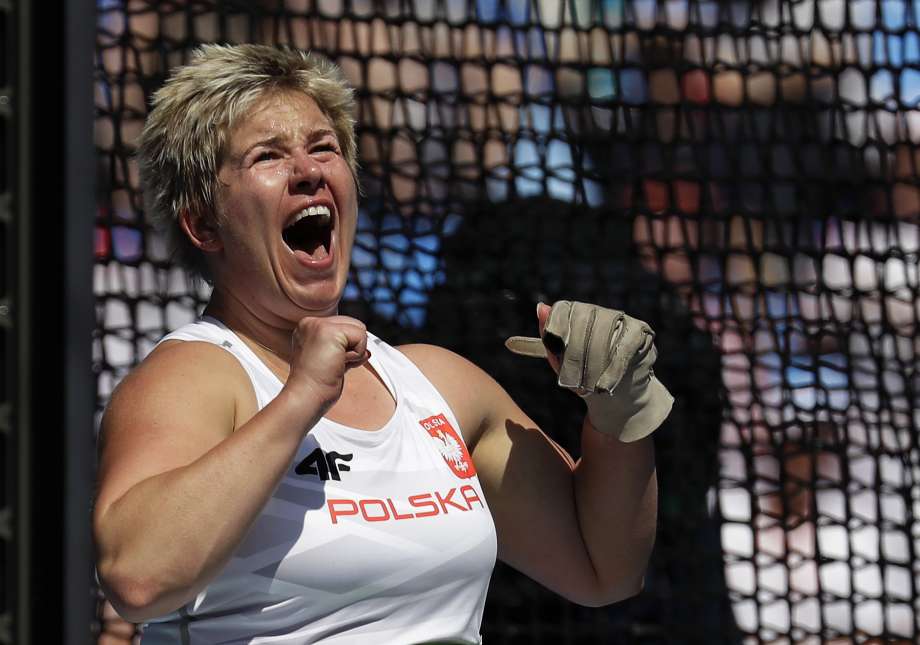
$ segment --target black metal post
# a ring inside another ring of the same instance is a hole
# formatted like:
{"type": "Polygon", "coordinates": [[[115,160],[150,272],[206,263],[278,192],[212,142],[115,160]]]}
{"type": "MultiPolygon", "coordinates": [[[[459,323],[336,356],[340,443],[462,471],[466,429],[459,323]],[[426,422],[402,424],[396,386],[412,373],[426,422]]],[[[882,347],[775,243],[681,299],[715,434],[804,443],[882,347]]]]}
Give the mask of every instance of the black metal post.
{"type": "Polygon", "coordinates": [[[93,463],[93,419],[95,391],[91,365],[91,338],[93,326],[92,239],[95,214],[92,75],[95,4],[73,0],[47,6],[22,0],[11,5],[15,22],[15,79],[10,93],[14,115],[13,141],[6,143],[15,150],[9,243],[15,236],[15,258],[12,297],[8,308],[12,342],[4,345],[15,368],[10,384],[12,408],[10,434],[15,453],[15,478],[9,477],[13,550],[6,551],[16,561],[5,563],[15,573],[16,587],[8,603],[10,641],[20,644],[57,643],[88,645],[92,620],[90,515],[93,463]]]}

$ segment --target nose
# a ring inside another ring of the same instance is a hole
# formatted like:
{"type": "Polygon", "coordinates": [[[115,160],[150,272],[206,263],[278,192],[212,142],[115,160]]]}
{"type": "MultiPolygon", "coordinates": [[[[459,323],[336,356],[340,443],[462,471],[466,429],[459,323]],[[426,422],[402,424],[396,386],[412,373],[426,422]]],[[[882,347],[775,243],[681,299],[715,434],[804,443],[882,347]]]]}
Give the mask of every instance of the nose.
{"type": "Polygon", "coordinates": [[[312,156],[305,152],[301,151],[297,151],[294,155],[289,177],[289,188],[292,193],[313,193],[323,184],[323,174],[321,165],[312,156]]]}

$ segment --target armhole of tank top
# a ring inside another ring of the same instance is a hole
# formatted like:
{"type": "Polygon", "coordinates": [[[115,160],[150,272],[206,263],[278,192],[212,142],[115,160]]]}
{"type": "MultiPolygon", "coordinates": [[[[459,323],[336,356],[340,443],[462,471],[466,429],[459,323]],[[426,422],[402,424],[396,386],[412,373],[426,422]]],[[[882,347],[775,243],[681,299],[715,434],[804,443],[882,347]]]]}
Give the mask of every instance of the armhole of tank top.
{"type": "Polygon", "coordinates": [[[218,328],[224,336],[221,340],[220,346],[233,354],[242,365],[247,374],[256,393],[256,398],[260,409],[277,395],[277,391],[273,394],[265,389],[268,383],[280,390],[285,385],[277,376],[236,333],[219,320],[209,316],[203,316],[201,320],[218,328]],[[264,392],[264,398],[260,393],[264,392]]]}
{"type": "Polygon", "coordinates": [[[161,339],[160,343],[167,341],[194,342],[198,342],[212,345],[221,349],[233,357],[240,366],[247,378],[251,394],[255,402],[257,411],[262,409],[267,403],[260,394],[260,390],[257,386],[257,376],[254,372],[254,367],[247,364],[247,361],[230,347],[222,342],[218,342],[214,339],[203,338],[199,336],[185,332],[175,333],[161,339]]]}
{"type": "Polygon", "coordinates": [[[397,369],[407,369],[414,373],[416,377],[422,379],[442,404],[444,408],[449,414],[452,420],[460,430],[460,434],[465,444],[467,440],[463,434],[463,430],[459,420],[450,403],[440,390],[416,363],[398,347],[392,346],[387,346],[394,352],[399,355],[393,359],[400,362],[397,363],[397,369]]]}

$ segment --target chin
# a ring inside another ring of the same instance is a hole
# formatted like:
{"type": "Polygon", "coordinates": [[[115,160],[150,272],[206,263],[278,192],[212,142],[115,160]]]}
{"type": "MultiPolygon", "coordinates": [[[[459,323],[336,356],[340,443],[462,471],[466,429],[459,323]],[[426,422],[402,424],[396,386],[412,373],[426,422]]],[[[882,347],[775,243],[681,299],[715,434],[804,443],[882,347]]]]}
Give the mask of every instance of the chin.
{"type": "Polygon", "coordinates": [[[301,315],[319,314],[326,315],[332,315],[337,313],[343,290],[337,289],[328,293],[319,293],[315,292],[307,293],[299,293],[290,298],[291,302],[295,305],[301,315]]]}

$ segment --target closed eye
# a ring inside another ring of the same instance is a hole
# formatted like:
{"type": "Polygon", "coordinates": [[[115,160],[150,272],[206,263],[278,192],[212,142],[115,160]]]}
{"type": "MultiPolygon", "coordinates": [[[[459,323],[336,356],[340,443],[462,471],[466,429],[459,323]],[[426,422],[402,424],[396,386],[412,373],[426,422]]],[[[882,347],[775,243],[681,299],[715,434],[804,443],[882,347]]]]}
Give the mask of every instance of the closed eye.
{"type": "Polygon", "coordinates": [[[259,153],[254,159],[255,164],[256,163],[263,161],[273,160],[278,158],[278,153],[274,151],[264,151],[259,153]]]}

